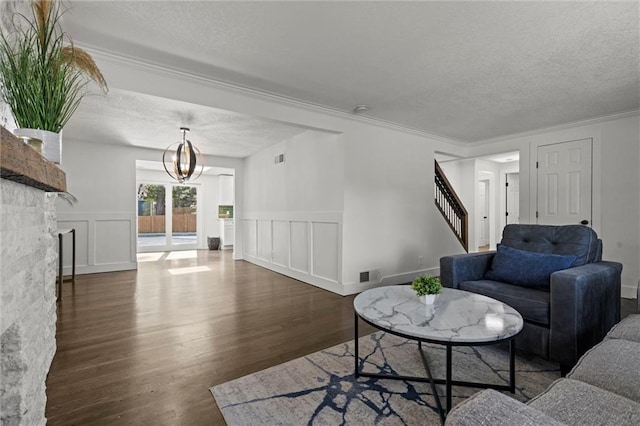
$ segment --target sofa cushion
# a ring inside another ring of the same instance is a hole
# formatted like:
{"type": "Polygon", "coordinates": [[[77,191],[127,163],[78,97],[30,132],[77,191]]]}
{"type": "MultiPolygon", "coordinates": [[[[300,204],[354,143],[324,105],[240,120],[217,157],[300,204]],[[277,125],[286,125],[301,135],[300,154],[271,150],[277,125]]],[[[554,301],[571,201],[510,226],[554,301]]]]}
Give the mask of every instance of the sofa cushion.
{"type": "Polygon", "coordinates": [[[537,289],[523,287],[502,282],[487,280],[479,280],[477,281],[466,281],[459,284],[459,289],[487,296],[503,302],[517,310],[522,316],[524,320],[549,326],[550,292],[537,289]]]}
{"type": "Polygon", "coordinates": [[[622,339],[610,338],[589,350],[579,361],[567,377],[576,380],[582,381],[633,400],[640,403],[640,356],[640,343],[622,339]]]}
{"type": "Polygon", "coordinates": [[[597,239],[597,234],[590,227],[579,225],[570,225],[558,226],[511,224],[504,228],[501,244],[512,248],[539,253],[547,253],[565,255],[576,255],[577,259],[573,266],[580,266],[584,264],[599,261],[601,241],[597,239]]]}
{"type": "Polygon", "coordinates": [[[545,392],[532,399],[528,404],[561,422],[574,425],[640,425],[640,404],[624,397],[586,383],[570,379],[558,379],[545,392]]]}
{"type": "Polygon", "coordinates": [[[530,287],[544,287],[549,288],[551,273],[571,267],[577,259],[577,255],[563,255],[544,253],[539,253],[516,249],[500,244],[497,246],[497,252],[493,259],[489,270],[485,273],[484,278],[489,280],[500,281],[516,285],[530,287]]]}
{"type": "Polygon", "coordinates": [[[540,411],[510,397],[490,389],[475,394],[453,408],[446,418],[445,425],[450,426],[510,426],[514,425],[525,426],[561,426],[565,424],[560,422],[540,411]]]}
{"type": "Polygon", "coordinates": [[[610,330],[606,337],[608,338],[623,339],[634,341],[640,343],[640,314],[636,314],[634,315],[630,315],[624,319],[610,330]]]}

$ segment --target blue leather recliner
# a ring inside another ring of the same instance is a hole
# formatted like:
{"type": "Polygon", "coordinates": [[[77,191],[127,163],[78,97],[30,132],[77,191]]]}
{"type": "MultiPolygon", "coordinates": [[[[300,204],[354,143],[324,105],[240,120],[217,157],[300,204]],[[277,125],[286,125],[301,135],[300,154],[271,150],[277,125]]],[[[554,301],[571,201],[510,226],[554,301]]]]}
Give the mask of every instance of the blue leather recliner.
{"type": "Polygon", "coordinates": [[[591,228],[580,225],[557,226],[512,224],[504,227],[502,240],[497,251],[446,256],[440,259],[440,278],[444,286],[481,294],[501,301],[517,309],[524,319],[524,328],[516,339],[516,347],[559,363],[564,375],[588,349],[600,342],[612,326],[620,321],[621,263],[602,261],[602,242],[591,228]],[[567,268],[548,273],[544,271],[559,261],[567,268]]]}

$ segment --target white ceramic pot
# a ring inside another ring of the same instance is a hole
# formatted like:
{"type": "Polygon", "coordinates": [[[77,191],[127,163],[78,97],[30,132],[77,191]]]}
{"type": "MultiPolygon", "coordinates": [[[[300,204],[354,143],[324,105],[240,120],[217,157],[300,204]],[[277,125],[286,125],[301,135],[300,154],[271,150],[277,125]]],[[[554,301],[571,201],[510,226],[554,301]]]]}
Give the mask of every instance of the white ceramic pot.
{"type": "Polygon", "coordinates": [[[22,128],[14,129],[14,134],[18,137],[28,142],[29,139],[33,139],[42,141],[42,155],[48,160],[54,163],[59,164],[61,161],[61,133],[56,133],[49,131],[37,129],[22,128]]]}
{"type": "Polygon", "coordinates": [[[427,305],[431,305],[434,304],[436,296],[438,295],[434,294],[429,294],[431,295],[426,295],[420,296],[420,298],[421,302],[427,305]]]}

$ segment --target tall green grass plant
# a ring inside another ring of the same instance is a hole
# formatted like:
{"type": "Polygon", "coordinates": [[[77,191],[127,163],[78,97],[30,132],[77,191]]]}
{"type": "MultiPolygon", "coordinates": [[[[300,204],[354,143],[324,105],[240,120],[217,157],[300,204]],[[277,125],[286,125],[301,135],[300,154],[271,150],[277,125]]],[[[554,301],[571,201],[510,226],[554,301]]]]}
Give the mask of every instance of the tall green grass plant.
{"type": "Polygon", "coordinates": [[[13,27],[0,35],[0,82],[2,98],[9,106],[19,127],[46,130],[59,133],[76,110],[87,91],[87,85],[94,80],[103,91],[107,92],[107,83],[92,58],[83,50],[74,46],[61,28],[60,20],[63,13],[58,2],[41,0],[32,2],[32,14],[31,19],[21,14],[15,14],[13,27]]]}

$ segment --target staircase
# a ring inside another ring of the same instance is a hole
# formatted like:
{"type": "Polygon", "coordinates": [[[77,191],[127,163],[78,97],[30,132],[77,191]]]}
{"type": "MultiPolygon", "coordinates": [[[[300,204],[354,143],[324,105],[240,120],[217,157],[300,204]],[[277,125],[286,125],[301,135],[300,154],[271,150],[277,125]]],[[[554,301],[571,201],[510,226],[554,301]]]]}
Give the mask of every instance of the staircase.
{"type": "Polygon", "coordinates": [[[468,252],[468,214],[463,204],[459,198],[437,162],[434,159],[435,165],[435,204],[442,215],[462,245],[465,251],[468,252]]]}

